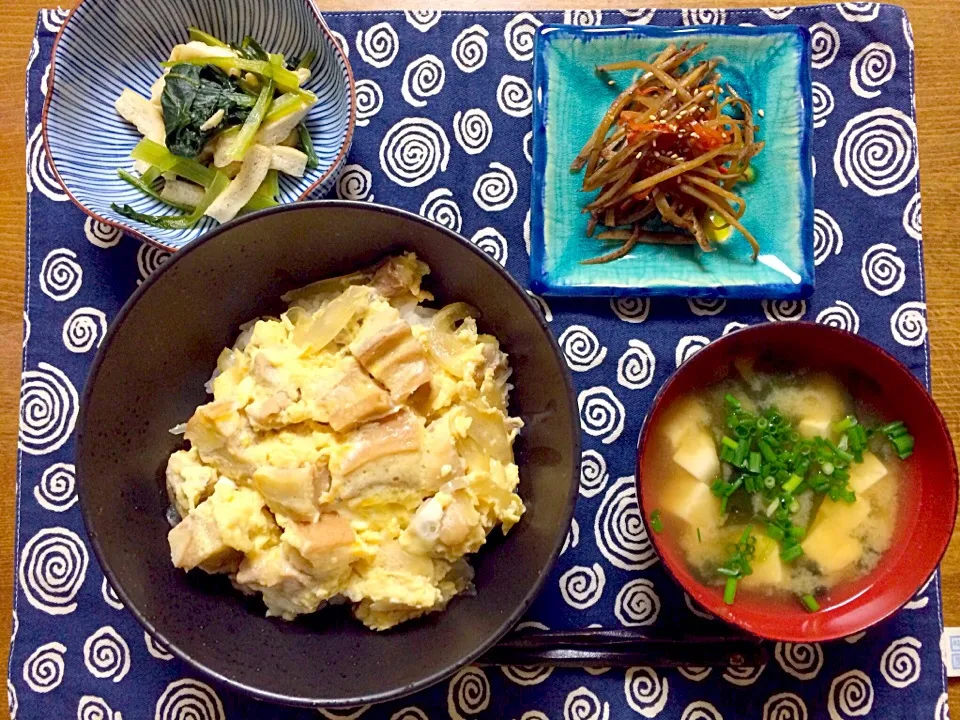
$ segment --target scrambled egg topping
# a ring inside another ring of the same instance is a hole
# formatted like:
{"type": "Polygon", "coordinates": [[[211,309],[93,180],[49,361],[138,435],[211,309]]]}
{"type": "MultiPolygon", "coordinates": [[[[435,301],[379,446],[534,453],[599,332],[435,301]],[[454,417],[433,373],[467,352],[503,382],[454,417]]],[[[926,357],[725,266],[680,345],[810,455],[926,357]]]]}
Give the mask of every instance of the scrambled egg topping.
{"type": "Polygon", "coordinates": [[[290,619],[333,602],[352,602],[355,614],[366,626],[380,631],[428,612],[443,610],[452,597],[470,586],[473,572],[465,556],[478,550],[498,523],[506,533],[524,514],[512,444],[523,423],[507,414],[510,369],[495,337],[479,334],[471,307],[456,302],[436,312],[419,304],[432,298],[420,285],[429,268],[409,253],[352,275],[321,281],[283,297],[291,305],[279,319],[261,319],[246,325],[234,346],[223,351],[208,387],[214,400],[197,408],[184,429],[191,448],[173,453],[167,465],[167,490],[181,520],[168,534],[174,566],[227,574],[242,593],[261,593],[269,615],[290,619]]]}

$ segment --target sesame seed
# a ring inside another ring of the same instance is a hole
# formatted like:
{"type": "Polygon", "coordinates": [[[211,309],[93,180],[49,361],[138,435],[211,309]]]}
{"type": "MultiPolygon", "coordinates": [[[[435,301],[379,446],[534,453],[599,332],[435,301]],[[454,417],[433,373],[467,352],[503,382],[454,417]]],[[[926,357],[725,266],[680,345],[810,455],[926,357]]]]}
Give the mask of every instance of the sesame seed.
{"type": "Polygon", "coordinates": [[[758,109],[757,113],[760,118],[763,118],[764,116],[764,111],[761,107],[761,109],[758,109]]]}
{"type": "Polygon", "coordinates": [[[713,90],[709,90],[706,94],[708,98],[710,98],[714,97],[714,92],[713,90]]]}
{"type": "Polygon", "coordinates": [[[665,109],[664,109],[660,111],[660,117],[666,117],[668,113],[669,112],[665,109]]]}

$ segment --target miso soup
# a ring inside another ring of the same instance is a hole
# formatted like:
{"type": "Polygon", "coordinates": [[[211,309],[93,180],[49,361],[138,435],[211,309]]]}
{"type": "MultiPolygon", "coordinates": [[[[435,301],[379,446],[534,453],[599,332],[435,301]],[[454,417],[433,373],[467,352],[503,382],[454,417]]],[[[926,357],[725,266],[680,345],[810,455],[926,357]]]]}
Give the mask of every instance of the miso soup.
{"type": "Polygon", "coordinates": [[[850,394],[833,376],[813,373],[757,373],[746,361],[737,363],[739,374],[700,392],[677,399],[659,418],[648,436],[649,457],[642,480],[650,498],[648,526],[674,539],[694,574],[705,583],[724,587],[724,601],[732,605],[739,593],[792,594],[811,611],[819,609],[818,594],[835,585],[868,574],[892,543],[898,508],[898,490],[904,462],[913,450],[913,438],[903,424],[879,417],[850,394]]]}

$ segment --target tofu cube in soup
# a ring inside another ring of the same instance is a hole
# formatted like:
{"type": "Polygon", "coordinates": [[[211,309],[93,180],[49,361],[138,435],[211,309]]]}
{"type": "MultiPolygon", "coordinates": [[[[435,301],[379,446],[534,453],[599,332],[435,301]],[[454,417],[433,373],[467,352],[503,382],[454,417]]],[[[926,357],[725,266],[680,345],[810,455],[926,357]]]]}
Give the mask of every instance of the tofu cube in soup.
{"type": "Polygon", "coordinates": [[[861,493],[865,492],[889,473],[886,467],[870,450],[863,453],[863,462],[853,465],[850,469],[849,485],[855,493],[861,493]]]}
{"type": "Polygon", "coordinates": [[[720,474],[720,464],[715,443],[711,434],[705,429],[698,428],[689,430],[679,444],[673,456],[674,461],[685,470],[703,483],[710,483],[720,474]]]}
{"type": "Polygon", "coordinates": [[[693,527],[706,528],[717,527],[721,520],[720,501],[712,492],[709,486],[678,467],[676,471],[665,483],[662,491],[661,500],[663,510],[683,520],[693,527]]]}

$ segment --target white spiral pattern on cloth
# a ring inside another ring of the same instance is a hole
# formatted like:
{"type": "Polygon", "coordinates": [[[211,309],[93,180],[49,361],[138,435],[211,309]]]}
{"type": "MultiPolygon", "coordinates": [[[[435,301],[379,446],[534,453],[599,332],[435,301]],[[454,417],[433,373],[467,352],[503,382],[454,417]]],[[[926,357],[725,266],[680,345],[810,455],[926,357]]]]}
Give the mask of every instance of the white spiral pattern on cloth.
{"type": "Polygon", "coordinates": [[[23,334],[22,347],[25,349],[30,338],[31,330],[31,322],[28,315],[26,311],[23,311],[23,334]]]}
{"type": "Polygon", "coordinates": [[[870,99],[881,95],[880,88],[893,77],[896,69],[896,60],[893,49],[888,45],[878,42],[873,42],[864,47],[854,58],[851,64],[849,74],[851,88],[857,96],[870,99]]]}
{"type": "Polygon", "coordinates": [[[710,316],[714,316],[719,314],[726,308],[726,300],[721,298],[689,298],[687,301],[689,308],[693,314],[699,317],[710,316]]]}
{"type": "Polygon", "coordinates": [[[883,653],[880,660],[880,670],[881,674],[888,684],[895,688],[902,689],[914,683],[920,678],[921,668],[921,661],[919,651],[923,644],[915,638],[907,636],[893,641],[883,653]]]}
{"type": "Polygon", "coordinates": [[[564,11],[563,22],[565,24],[583,26],[598,26],[603,23],[602,10],[568,9],[564,11]]]}
{"type": "Polygon", "coordinates": [[[647,319],[650,309],[650,302],[649,298],[628,298],[618,298],[610,300],[610,305],[615,315],[622,321],[630,323],[642,323],[647,319]]]}
{"type": "Polygon", "coordinates": [[[815,265],[819,266],[832,254],[839,254],[843,246],[843,234],[841,228],[832,216],[825,211],[818,208],[814,212],[814,257],[815,265]]]}
{"type": "Polygon", "coordinates": [[[759,8],[763,13],[772,19],[777,20],[782,20],[786,18],[794,12],[795,8],[787,6],[772,6],[774,7],[759,8]]]}
{"type": "Polygon", "coordinates": [[[101,584],[101,594],[107,605],[117,610],[124,610],[124,605],[109,582],[106,577],[104,577],[101,584]]]}
{"type": "Polygon", "coordinates": [[[505,46],[510,55],[519,62],[530,62],[533,57],[535,35],[542,22],[529,12],[523,12],[516,15],[506,23],[504,34],[505,46]]]}
{"type": "Polygon", "coordinates": [[[934,581],[936,577],[936,573],[934,573],[914,595],[912,599],[904,605],[904,608],[912,610],[921,609],[927,606],[930,598],[926,597],[926,593],[930,586],[934,581]]]}
{"type": "Polygon", "coordinates": [[[602,666],[600,667],[583,667],[583,670],[589,674],[594,676],[598,676],[610,671],[612,667],[606,666],[607,667],[602,666]]]}
{"type": "Polygon", "coordinates": [[[80,698],[77,711],[77,720],[122,720],[122,715],[118,712],[115,713],[105,700],[97,696],[85,695],[80,698]]]}
{"type": "Polygon", "coordinates": [[[559,587],[563,600],[571,607],[578,610],[583,610],[597,603],[600,599],[604,591],[606,580],[603,567],[596,563],[589,567],[577,565],[572,567],[562,574],[559,580],[559,587]]]}
{"type": "Polygon", "coordinates": [[[564,720],[608,720],[610,715],[609,703],[601,700],[592,691],[585,687],[580,687],[567,694],[563,707],[564,720]]]}
{"type": "Polygon", "coordinates": [[[436,25],[440,20],[443,13],[439,10],[405,10],[404,14],[407,22],[423,34],[436,25]]]}
{"type": "Polygon", "coordinates": [[[656,370],[656,358],[649,345],[640,340],[630,339],[628,343],[628,348],[619,359],[617,366],[617,380],[619,385],[633,390],[645,388],[651,384],[656,370]]]}
{"type": "Polygon", "coordinates": [[[174,656],[166,647],[156,640],[148,633],[144,632],[144,638],[145,646],[149,654],[153,657],[160,660],[167,661],[172,660],[174,656]]]}
{"type": "Polygon", "coordinates": [[[775,649],[775,659],[782,669],[788,674],[800,680],[811,680],[817,676],[823,665],[824,659],[823,652],[819,644],[777,642],[775,649]]]}
{"type": "Polygon", "coordinates": [[[882,297],[890,295],[900,290],[904,285],[906,278],[906,270],[904,262],[896,255],[897,249],[893,244],[879,243],[870,247],[863,255],[861,266],[861,276],[866,287],[875,294],[882,297]]]}
{"type": "Polygon", "coordinates": [[[850,644],[854,644],[863,638],[866,634],[865,632],[860,632],[844,637],[843,639],[846,643],[850,644]]]}
{"type": "Polygon", "coordinates": [[[58,248],[49,252],[45,257],[42,263],[39,278],[40,288],[47,296],[56,301],[61,302],[71,298],[81,289],[83,274],[83,269],[76,261],[77,254],[68,248],[58,248]]]}
{"type": "Polygon", "coordinates": [[[532,146],[533,132],[529,131],[524,135],[523,144],[523,149],[524,155],[528,162],[532,164],[533,160],[532,151],[532,146]]]}
{"type": "Polygon", "coordinates": [[[119,243],[122,233],[119,229],[88,216],[85,220],[84,225],[84,233],[86,238],[91,244],[104,249],[115,247],[119,243]]]}
{"type": "Polygon", "coordinates": [[[935,707],[934,720],[950,720],[949,695],[944,691],[939,697],[935,707]]]}
{"type": "Polygon", "coordinates": [[[542,665],[513,665],[509,666],[501,666],[500,668],[506,678],[515,684],[522,686],[531,686],[540,684],[549,678],[553,671],[553,667],[542,665]]]}
{"type": "Polygon", "coordinates": [[[690,612],[699,618],[712,621],[717,619],[715,616],[708,612],[700,606],[684,591],[684,600],[687,607],[690,612]]]}
{"type": "Polygon", "coordinates": [[[558,339],[558,343],[571,370],[578,372],[586,372],[599,366],[607,356],[607,348],[601,344],[597,337],[590,328],[582,325],[571,325],[565,329],[558,339]]]}
{"type": "Polygon", "coordinates": [[[722,335],[726,335],[737,330],[742,329],[749,327],[750,325],[735,321],[731,321],[725,325],[722,335]]]}
{"type": "Polygon", "coordinates": [[[902,222],[904,229],[909,236],[915,240],[922,241],[922,218],[920,193],[916,192],[907,204],[904,210],[902,222]]]}
{"type": "Polygon", "coordinates": [[[87,638],[83,646],[84,662],[89,672],[96,677],[102,679],[110,679],[115,683],[120,682],[127,674],[130,668],[130,651],[126,642],[111,626],[105,626],[100,628],[87,638]]]}
{"type": "Polygon", "coordinates": [[[456,140],[462,149],[469,155],[481,154],[487,147],[492,139],[493,129],[492,121],[484,110],[479,108],[473,108],[465,111],[457,111],[453,120],[453,129],[456,140]]]}
{"type": "Polygon", "coordinates": [[[65,193],[54,175],[43,144],[41,124],[38,124],[32,132],[27,143],[26,152],[26,159],[27,167],[26,182],[28,194],[36,189],[49,199],[56,202],[69,201],[69,196],[65,193]]]}
{"type": "Polygon", "coordinates": [[[913,301],[902,304],[891,316],[890,324],[892,335],[899,344],[909,347],[918,347],[924,344],[927,334],[927,326],[925,314],[926,307],[924,302],[913,301]]]}
{"type": "Polygon", "coordinates": [[[701,8],[699,9],[682,9],[681,12],[683,25],[721,25],[726,23],[726,10],[714,8],[701,8]]]}
{"type": "Polygon", "coordinates": [[[808,712],[803,699],[793,693],[785,692],[773,695],[764,703],[762,720],[808,720],[808,712]]]}
{"type": "Polygon", "coordinates": [[[17,714],[19,706],[16,690],[9,676],[8,675],[7,682],[8,714],[11,720],[17,720],[17,714]]]}
{"type": "Polygon", "coordinates": [[[820,311],[816,317],[816,322],[821,324],[855,333],[859,332],[860,319],[854,308],[850,304],[838,299],[833,305],[827,307],[820,311]]]}
{"type": "Polygon", "coordinates": [[[170,259],[171,253],[149,244],[142,242],[138,249],[136,258],[138,270],[141,278],[145,280],[170,259]]]}
{"type": "Polygon", "coordinates": [[[76,389],[66,374],[54,366],[41,362],[36,369],[22,372],[20,395],[18,447],[24,452],[31,455],[43,455],[51,453],[63,446],[71,436],[75,426],[79,410],[79,403],[76,389]]]}
{"type": "Polygon", "coordinates": [[[356,45],[361,58],[367,63],[376,68],[383,68],[391,65],[399,50],[399,39],[395,31],[389,23],[381,22],[372,26],[365,31],[359,30],[356,37],[356,45]]]}
{"type": "Polygon", "coordinates": [[[506,239],[494,227],[486,227],[480,229],[470,237],[470,242],[475,245],[485,253],[498,262],[501,266],[505,266],[508,258],[508,244],[506,239]]]}
{"type": "Polygon", "coordinates": [[[643,9],[620,9],[619,12],[623,15],[628,18],[627,24],[645,25],[649,24],[655,16],[656,10],[651,8],[645,8],[643,9]]]}
{"type": "Polygon", "coordinates": [[[574,519],[572,519],[570,528],[565,538],[560,554],[562,556],[568,549],[577,547],[579,543],[579,525],[574,517],[574,519]]]}
{"type": "Polygon", "coordinates": [[[765,317],[771,322],[787,322],[798,321],[802,319],[806,312],[806,302],[802,300],[764,300],[760,302],[765,317]]]}
{"type": "Polygon", "coordinates": [[[911,117],[896,108],[885,107],[864,112],[850,119],[839,136],[834,156],[834,167],[842,187],[846,188],[852,183],[870,196],[878,197],[893,194],[901,190],[915,179],[918,169],[916,150],[916,125],[911,117]]]}
{"type": "Polygon", "coordinates": [[[460,232],[462,221],[459,207],[454,199],[451,191],[446,188],[437,188],[429,193],[420,207],[419,214],[455,232],[460,232]]]}
{"type": "Polygon", "coordinates": [[[726,681],[736,686],[743,687],[753,685],[759,678],[765,669],[767,664],[763,664],[758,666],[747,666],[729,667],[725,668],[722,674],[722,678],[726,681]]]}
{"type": "Polygon", "coordinates": [[[10,645],[12,645],[16,639],[19,627],[19,622],[18,615],[16,609],[12,609],[12,627],[11,632],[10,645]]]}
{"type": "Polygon", "coordinates": [[[551,322],[553,319],[553,314],[548,304],[545,299],[529,290],[525,290],[526,294],[535,302],[544,318],[547,322],[551,322]]]}
{"type": "Polygon", "coordinates": [[[323,717],[329,720],[356,720],[362,716],[366,711],[370,709],[371,705],[367,705],[350,707],[338,710],[324,709],[318,709],[319,714],[323,717]]]}
{"type": "Polygon", "coordinates": [[[356,124],[361,127],[369,125],[370,119],[379,113],[383,105],[383,94],[379,84],[370,79],[361,79],[356,82],[356,124]]]}
{"type": "Polygon", "coordinates": [[[512,75],[504,75],[499,82],[496,95],[499,108],[507,115],[517,118],[524,118],[532,113],[533,102],[532,91],[528,83],[524,78],[512,75]]]}
{"type": "Polygon", "coordinates": [[[82,307],[73,311],[64,323],[62,334],[62,339],[65,346],[70,352],[81,354],[100,346],[107,329],[107,322],[104,312],[91,307],[82,307]]]}
{"type": "Polygon", "coordinates": [[[580,471],[579,494],[585,497],[590,498],[602,492],[609,480],[609,474],[605,458],[598,451],[591,449],[582,451],[580,471]]]}
{"type": "Polygon", "coordinates": [[[624,687],[625,695],[628,706],[637,713],[646,718],[653,718],[657,716],[665,709],[669,696],[669,683],[667,677],[660,677],[655,670],[649,667],[641,666],[628,668],[625,674],[624,687]]]}
{"type": "Polygon", "coordinates": [[[436,55],[428,54],[409,62],[404,72],[401,88],[401,95],[407,103],[416,108],[421,108],[427,106],[427,98],[432,97],[440,93],[445,83],[445,69],[441,60],[436,55]]]}
{"type": "Polygon", "coordinates": [[[508,209],[516,199],[518,190],[516,176],[509,167],[498,162],[491,162],[488,166],[488,171],[479,176],[473,188],[473,199],[482,210],[489,212],[495,212],[508,209]]]}
{"type": "Polygon", "coordinates": [[[869,22],[877,18],[879,14],[879,3],[875,2],[864,2],[841,2],[837,4],[837,8],[841,15],[849,22],[869,22]]]}
{"type": "Polygon", "coordinates": [[[62,615],[71,613],[78,607],[75,599],[85,579],[88,562],[87,550],[82,540],[71,530],[61,527],[40,529],[23,547],[21,552],[18,573],[21,588],[29,603],[39,610],[51,615],[62,615]]]}
{"type": "Polygon", "coordinates": [[[22,671],[22,676],[28,687],[33,691],[41,694],[50,692],[58,687],[63,680],[65,664],[64,658],[67,648],[59,642],[48,642],[40,646],[30,654],[24,663],[22,671]]]}
{"type": "Polygon", "coordinates": [[[814,69],[824,69],[833,63],[839,51],[840,45],[840,39],[839,34],[834,27],[825,22],[818,22],[809,28],[811,39],[811,64],[814,69]]]}
{"type": "Polygon", "coordinates": [[[531,219],[531,209],[528,209],[525,216],[523,228],[523,236],[525,247],[528,257],[530,254],[530,241],[531,219]]]}
{"type": "Polygon", "coordinates": [[[678,343],[675,350],[675,364],[678,367],[697,352],[708,345],[710,341],[707,337],[700,335],[689,335],[683,337],[678,343]]]}
{"type": "Polygon", "coordinates": [[[328,27],[328,30],[346,57],[349,58],[350,50],[350,46],[346,37],[341,33],[328,27]]]}
{"type": "Polygon", "coordinates": [[[414,706],[408,706],[396,712],[391,716],[390,720],[429,720],[429,719],[425,712],[414,706]]]}
{"type": "Polygon", "coordinates": [[[429,118],[421,117],[407,117],[394,124],[385,134],[379,148],[380,164],[386,175],[396,184],[406,187],[416,187],[430,181],[437,173],[446,171],[450,152],[450,145],[443,128],[429,118]]]}
{"type": "Polygon", "coordinates": [[[40,20],[43,26],[50,32],[55,34],[59,31],[69,14],[69,10],[58,7],[54,9],[44,9],[40,11],[40,20]]]}
{"type": "Polygon", "coordinates": [[[27,61],[26,68],[27,74],[32,67],[33,63],[39,54],[40,47],[38,38],[35,34],[33,38],[27,61]]]}
{"type": "Polygon", "coordinates": [[[58,462],[48,467],[43,471],[40,481],[33,489],[33,493],[36,500],[41,507],[54,512],[64,512],[73,506],[77,501],[75,485],[75,468],[73,464],[58,462]]]}
{"type": "Polygon", "coordinates": [[[905,41],[912,52],[914,49],[914,36],[912,26],[905,12],[902,17],[902,27],[905,41]]]}
{"type": "Polygon", "coordinates": [[[601,442],[606,445],[615,442],[620,436],[624,428],[625,416],[625,410],[622,404],[608,387],[601,386],[595,386],[578,393],[578,405],[582,430],[591,436],[601,438],[601,442]]]}
{"type": "Polygon", "coordinates": [[[835,110],[835,100],[832,92],[826,84],[816,81],[812,83],[812,104],[814,124],[814,128],[820,128],[826,126],[826,118],[835,110]]]}
{"type": "Polygon", "coordinates": [[[607,489],[596,514],[594,527],[596,544],[602,555],[615,566],[624,570],[643,570],[655,564],[658,559],[643,522],[637,500],[634,476],[621,477],[607,489]]]}
{"type": "Polygon", "coordinates": [[[487,38],[489,33],[484,27],[478,24],[474,24],[460,32],[454,40],[451,49],[452,58],[459,69],[465,73],[472,73],[482,68],[486,63],[488,52],[487,38]]]}
{"type": "Polygon", "coordinates": [[[715,706],[706,701],[694,701],[685,708],[681,716],[680,720],[723,720],[722,716],[715,706]]]}
{"type": "Polygon", "coordinates": [[[474,716],[487,708],[490,702],[491,690],[489,681],[483,670],[474,666],[469,666],[460,670],[451,680],[448,686],[447,699],[447,707],[451,720],[467,720],[467,716],[474,716]]]}
{"type": "Polygon", "coordinates": [[[41,79],[40,86],[41,93],[44,97],[48,94],[50,78],[51,67],[52,67],[50,63],[48,63],[45,69],[41,79]]]}
{"type": "Polygon", "coordinates": [[[851,717],[859,717],[868,715],[873,706],[874,692],[870,678],[860,670],[851,670],[836,677],[830,684],[827,708],[831,720],[846,720],[851,717]]]}
{"type": "Polygon", "coordinates": [[[644,578],[636,578],[622,586],[617,595],[614,607],[614,614],[618,621],[625,627],[649,626],[655,623],[661,608],[660,600],[651,581],[644,578]]]}
{"type": "Polygon", "coordinates": [[[690,680],[696,682],[700,682],[707,678],[712,673],[712,668],[703,666],[682,666],[677,668],[681,675],[690,680]]]}
{"type": "Polygon", "coordinates": [[[226,720],[222,702],[213,688],[200,681],[187,678],[170,682],[156,703],[154,720],[226,720]]]}
{"type": "Polygon", "coordinates": [[[336,183],[336,193],[338,198],[355,201],[373,201],[375,196],[372,192],[372,175],[370,171],[358,164],[346,164],[343,169],[336,183]]]}

